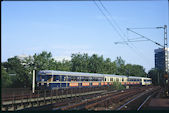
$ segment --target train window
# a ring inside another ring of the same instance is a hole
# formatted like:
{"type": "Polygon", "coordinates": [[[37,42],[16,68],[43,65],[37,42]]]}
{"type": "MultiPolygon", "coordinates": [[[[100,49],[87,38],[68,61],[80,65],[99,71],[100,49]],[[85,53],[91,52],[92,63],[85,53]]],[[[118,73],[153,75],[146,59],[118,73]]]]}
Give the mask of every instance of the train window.
{"type": "Polygon", "coordinates": [[[81,81],[81,77],[79,75],[77,78],[77,81],[81,81]]]}
{"type": "Polygon", "coordinates": [[[54,75],[53,77],[53,81],[60,81],[60,75],[54,75]]]}
{"type": "Polygon", "coordinates": [[[91,77],[89,77],[89,81],[92,81],[93,78],[91,77]]]}
{"type": "Polygon", "coordinates": [[[77,81],[77,76],[71,76],[71,81],[77,81]]]}
{"type": "Polygon", "coordinates": [[[71,76],[67,76],[67,81],[71,81],[71,76]]]}
{"type": "Polygon", "coordinates": [[[82,75],[81,77],[81,81],[84,81],[84,77],[82,75]]]}
{"type": "Polygon", "coordinates": [[[93,77],[93,81],[98,81],[98,78],[97,77],[93,77]]]}
{"type": "Polygon", "coordinates": [[[66,76],[65,75],[61,75],[60,77],[60,81],[66,81],[66,76]]]}
{"type": "Polygon", "coordinates": [[[119,78],[116,78],[116,82],[119,82],[119,78]]]}
{"type": "Polygon", "coordinates": [[[89,77],[81,76],[81,81],[90,81],[91,78],[89,77]]]}
{"type": "Polygon", "coordinates": [[[124,78],[122,78],[122,81],[124,81],[124,78]]]}
{"type": "Polygon", "coordinates": [[[52,78],[52,75],[48,75],[44,76],[44,81],[46,81],[52,78]]]}
{"type": "Polygon", "coordinates": [[[42,75],[38,75],[37,77],[37,81],[41,81],[42,79],[42,75]]]}
{"type": "Polygon", "coordinates": [[[106,82],[106,77],[105,80],[106,82]]]}
{"type": "Polygon", "coordinates": [[[98,81],[102,81],[102,78],[100,77],[99,76],[98,81]]]}
{"type": "Polygon", "coordinates": [[[113,81],[113,78],[110,78],[110,81],[113,81]]]}
{"type": "Polygon", "coordinates": [[[89,81],[89,77],[85,77],[85,79],[84,77],[85,81],[89,81]]]}

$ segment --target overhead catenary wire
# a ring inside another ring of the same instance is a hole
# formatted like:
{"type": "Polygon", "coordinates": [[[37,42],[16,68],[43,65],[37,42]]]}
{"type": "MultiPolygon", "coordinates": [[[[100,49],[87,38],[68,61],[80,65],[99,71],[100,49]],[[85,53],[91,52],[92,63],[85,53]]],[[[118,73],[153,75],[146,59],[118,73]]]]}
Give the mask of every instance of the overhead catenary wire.
{"type": "Polygon", "coordinates": [[[132,29],[156,29],[158,27],[143,27],[141,28],[129,28],[132,29]]]}
{"type": "MultiPolygon", "coordinates": [[[[143,56],[146,61],[149,62],[150,60],[147,58],[147,56],[145,56],[145,54],[142,53],[142,51],[136,47],[133,43],[130,43],[134,47],[134,50],[138,54],[141,54],[137,56],[141,57],[143,59],[143,56]],[[140,56],[140,55],[142,55],[140,56]]],[[[127,38],[129,42],[129,38],[128,37],[129,37],[129,34],[127,29],[127,38]]],[[[140,39],[140,38],[139,39],[140,39]]],[[[131,39],[130,39],[131,40],[131,39]]],[[[148,40],[147,40],[148,41],[148,40]]],[[[145,61],[144,62],[145,62],[145,61]]]]}
{"type": "Polygon", "coordinates": [[[119,42],[115,42],[115,44],[117,44],[129,42],[138,42],[147,41],[149,40],[129,40],[127,41],[119,42]]]}
{"type": "MultiPolygon", "coordinates": [[[[121,38],[124,42],[125,40],[121,34],[119,32],[114,26],[113,24],[106,15],[96,2],[97,1],[93,0],[95,4],[104,17],[105,17],[107,21],[110,25],[117,33],[121,38]]],[[[127,45],[129,44],[127,43],[126,43],[127,45]]]]}
{"type": "Polygon", "coordinates": [[[164,47],[164,46],[155,41],[152,40],[136,32],[132,30],[130,29],[132,28],[128,28],[126,29],[142,37],[143,38],[148,40],[162,47],[164,47]]]}
{"type": "MultiPolygon", "coordinates": [[[[132,49],[131,50],[135,53],[141,58],[143,59],[142,55],[140,56],[137,52],[139,51],[135,50],[137,48],[134,47],[133,49],[133,47],[128,44],[130,43],[125,42],[124,36],[125,37],[126,37],[123,33],[124,37],[119,33],[119,30],[118,32],[119,29],[122,33],[122,31],[116,22],[116,26],[118,26],[118,30],[116,28],[117,27],[114,27],[113,23],[111,21],[104,12],[99,6],[96,1],[97,0],[93,0],[94,3],[102,14],[106,19],[110,25],[117,33],[128,47],[132,49]]],[[[103,4],[100,0],[99,0],[101,5],[106,12],[108,13],[112,20],[114,20],[111,15],[111,14],[103,4]]]]}
{"type": "Polygon", "coordinates": [[[113,21],[114,23],[122,34],[123,34],[124,37],[126,37],[126,36],[121,29],[115,20],[115,18],[114,20],[111,14],[108,10],[103,4],[101,1],[102,0],[99,0],[100,3],[104,10],[108,13],[110,17],[113,21]]]}

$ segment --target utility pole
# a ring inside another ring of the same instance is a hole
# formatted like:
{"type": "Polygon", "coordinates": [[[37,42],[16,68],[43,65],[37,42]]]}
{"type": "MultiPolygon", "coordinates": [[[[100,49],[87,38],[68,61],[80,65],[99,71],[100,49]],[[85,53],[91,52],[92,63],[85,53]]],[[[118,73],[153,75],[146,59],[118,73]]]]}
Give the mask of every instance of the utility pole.
{"type": "MultiPolygon", "coordinates": [[[[168,61],[169,63],[168,58],[169,58],[168,55],[168,49],[167,34],[167,25],[164,25],[164,27],[155,27],[151,28],[153,27],[149,28],[151,27],[143,28],[127,28],[127,30],[128,30],[140,36],[142,36],[140,37],[146,40],[133,40],[135,41],[131,40],[120,42],[115,42],[115,44],[121,44],[119,43],[123,44],[121,43],[133,42],[148,41],[150,41],[154,43],[159,46],[161,46],[164,50],[164,73],[163,80],[166,80],[163,82],[165,85],[165,89],[168,97],[168,95],[169,89],[167,85],[168,83],[169,74],[167,73],[169,73],[169,69],[168,66],[169,68],[168,61]],[[160,28],[164,29],[164,45],[160,44],[159,43],[148,38],[130,29],[162,29],[160,28]]],[[[159,75],[158,78],[159,79],[159,75]]],[[[157,81],[159,82],[159,80],[157,81]]]]}
{"type": "Polygon", "coordinates": [[[168,48],[167,35],[167,25],[164,25],[164,46],[165,60],[165,71],[168,72],[168,48]]]}
{"type": "Polygon", "coordinates": [[[131,41],[131,40],[120,42],[115,42],[115,44],[119,44],[129,42],[135,42],[146,41],[150,41],[163,48],[164,50],[164,58],[165,62],[164,60],[165,65],[164,63],[165,67],[164,65],[164,71],[168,73],[169,69],[168,68],[168,49],[167,34],[167,25],[164,25],[164,27],[160,27],[148,28],[127,28],[127,30],[132,32],[140,36],[142,36],[140,37],[146,40],[137,40],[131,41]],[[146,37],[130,29],[162,29],[160,28],[164,29],[164,45],[161,44],[146,37]]]}
{"type": "Polygon", "coordinates": [[[35,91],[35,70],[33,70],[33,74],[32,87],[32,93],[36,92],[35,91]]]}
{"type": "Polygon", "coordinates": [[[164,72],[165,76],[164,74],[165,80],[165,85],[166,95],[168,96],[169,91],[167,90],[169,90],[168,85],[168,77],[169,79],[168,72],[168,48],[167,35],[167,25],[164,25],[164,47],[165,61],[165,74],[164,72]]]}

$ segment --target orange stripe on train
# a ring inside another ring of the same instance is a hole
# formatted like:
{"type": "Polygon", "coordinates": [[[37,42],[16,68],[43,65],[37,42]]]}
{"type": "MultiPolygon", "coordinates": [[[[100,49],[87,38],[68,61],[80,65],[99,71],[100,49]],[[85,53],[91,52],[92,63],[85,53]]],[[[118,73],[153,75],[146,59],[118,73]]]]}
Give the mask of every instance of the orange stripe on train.
{"type": "Polygon", "coordinates": [[[74,86],[78,86],[78,83],[70,83],[69,86],[73,87],[74,86]]]}
{"type": "Polygon", "coordinates": [[[104,85],[104,82],[101,82],[101,85],[104,85]]]}
{"type": "Polygon", "coordinates": [[[99,85],[99,83],[97,82],[93,82],[92,85],[95,86],[99,85]]]}
{"type": "Polygon", "coordinates": [[[105,85],[107,85],[107,82],[104,82],[105,85]]]}
{"type": "Polygon", "coordinates": [[[84,82],[83,81],[82,86],[89,86],[89,82],[84,82]]]}

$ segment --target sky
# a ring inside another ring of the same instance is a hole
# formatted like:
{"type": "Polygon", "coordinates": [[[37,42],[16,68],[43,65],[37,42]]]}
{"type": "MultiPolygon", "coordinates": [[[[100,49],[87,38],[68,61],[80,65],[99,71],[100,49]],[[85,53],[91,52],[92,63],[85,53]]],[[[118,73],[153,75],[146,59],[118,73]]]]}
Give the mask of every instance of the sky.
{"type": "MultiPolygon", "coordinates": [[[[107,18],[111,21],[112,25],[108,22],[103,14],[99,10],[94,1],[35,1],[37,2],[29,1],[17,1],[13,2],[9,1],[2,1],[1,20],[1,62],[7,61],[8,58],[15,56],[24,54],[29,55],[33,55],[36,53],[40,53],[43,51],[51,52],[53,56],[56,60],[60,60],[64,58],[70,60],[72,53],[87,53],[90,55],[94,54],[103,55],[104,58],[110,58],[113,62],[119,55],[124,59],[126,63],[142,65],[147,71],[154,67],[154,50],[160,47],[149,41],[127,43],[129,45],[123,44],[116,44],[113,42],[121,42],[128,39],[139,38],[139,36],[131,32],[126,30],[126,28],[156,27],[165,25],[169,26],[168,19],[168,0],[150,1],[125,1],[102,1],[102,3],[107,10],[109,11],[110,15],[105,11],[100,2],[96,2],[105,14],[107,18]]],[[[135,31],[163,45],[163,29],[132,29],[135,31]]],[[[169,29],[168,32],[169,35],[169,29]]]]}

